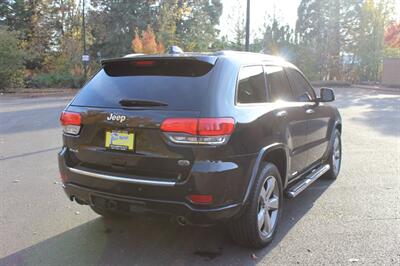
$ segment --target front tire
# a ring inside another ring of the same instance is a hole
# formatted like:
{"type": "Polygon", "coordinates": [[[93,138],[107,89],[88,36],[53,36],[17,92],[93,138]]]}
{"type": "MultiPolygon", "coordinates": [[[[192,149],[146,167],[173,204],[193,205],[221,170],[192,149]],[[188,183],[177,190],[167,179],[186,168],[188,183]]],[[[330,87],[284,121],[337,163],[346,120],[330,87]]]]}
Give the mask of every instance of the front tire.
{"type": "Polygon", "coordinates": [[[283,194],[282,183],[280,174],[276,166],[271,163],[265,163],[261,168],[259,175],[255,181],[249,197],[249,201],[245,208],[244,212],[241,216],[230,223],[229,230],[234,241],[242,245],[255,248],[260,248],[264,247],[272,241],[277,229],[282,212],[283,194]]]}
{"type": "Polygon", "coordinates": [[[329,169],[322,178],[334,180],[338,177],[340,171],[341,165],[342,153],[341,132],[337,129],[336,128],[332,138],[330,150],[328,157],[327,163],[330,165],[330,169],[329,169]]]}

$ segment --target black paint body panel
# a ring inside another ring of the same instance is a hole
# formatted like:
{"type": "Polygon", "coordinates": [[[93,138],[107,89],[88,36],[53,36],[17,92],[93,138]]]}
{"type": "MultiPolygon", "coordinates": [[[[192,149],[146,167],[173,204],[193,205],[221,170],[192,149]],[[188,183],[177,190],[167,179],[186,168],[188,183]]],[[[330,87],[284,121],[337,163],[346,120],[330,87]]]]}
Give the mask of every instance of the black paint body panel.
{"type": "MultiPolygon", "coordinates": [[[[189,215],[200,224],[201,216],[207,216],[207,220],[227,219],[239,214],[246,202],[248,193],[257,174],[259,164],[264,160],[268,160],[268,152],[280,148],[286,156],[286,176],[282,176],[285,187],[291,180],[299,177],[315,165],[322,163],[326,156],[331,135],[335,127],[341,124],[341,119],[337,109],[325,103],[306,102],[270,102],[255,104],[236,104],[236,91],[238,75],[241,67],[248,65],[278,65],[287,68],[295,68],[292,64],[272,58],[255,54],[234,56],[221,54],[215,60],[210,74],[210,79],[196,110],[177,110],[167,107],[137,108],[133,109],[74,106],[74,101],[66,107],[67,111],[80,113],[82,117],[82,128],[79,136],[63,135],[63,149],[59,154],[59,162],[60,172],[68,178],[64,184],[66,193],[91,205],[91,195],[98,195],[146,205],[146,209],[178,215],[189,215]],[[235,121],[235,129],[228,142],[221,146],[180,145],[171,143],[160,130],[160,125],[164,119],[173,117],[232,117],[235,121]],[[177,183],[173,186],[167,187],[116,182],[78,174],[71,172],[69,168],[87,169],[107,174],[153,180],[164,180],[177,183]],[[135,132],[135,151],[112,151],[104,148],[105,131],[113,128],[135,132]],[[209,194],[213,196],[213,204],[205,206],[192,204],[187,199],[188,194],[209,194]],[[111,113],[127,116],[124,122],[109,121],[105,118],[111,113]],[[178,160],[189,160],[189,165],[179,165],[178,160]],[[276,115],[282,110],[288,114],[284,117],[276,115]],[[307,109],[313,109],[312,115],[307,113],[307,109]]],[[[175,98],[179,102],[179,94],[175,98]]]]}

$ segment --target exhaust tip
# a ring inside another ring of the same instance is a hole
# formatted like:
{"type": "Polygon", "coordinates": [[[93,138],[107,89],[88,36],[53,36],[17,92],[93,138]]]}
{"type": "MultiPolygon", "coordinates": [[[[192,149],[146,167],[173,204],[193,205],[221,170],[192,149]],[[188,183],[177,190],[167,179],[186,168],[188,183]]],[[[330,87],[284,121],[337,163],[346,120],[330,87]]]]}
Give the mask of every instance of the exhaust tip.
{"type": "Polygon", "coordinates": [[[84,200],[80,199],[76,197],[72,198],[76,201],[75,202],[81,205],[88,205],[88,203],[84,200]]]}
{"type": "Polygon", "coordinates": [[[176,219],[177,223],[182,226],[185,226],[189,224],[186,218],[182,216],[178,216],[176,219]]]}

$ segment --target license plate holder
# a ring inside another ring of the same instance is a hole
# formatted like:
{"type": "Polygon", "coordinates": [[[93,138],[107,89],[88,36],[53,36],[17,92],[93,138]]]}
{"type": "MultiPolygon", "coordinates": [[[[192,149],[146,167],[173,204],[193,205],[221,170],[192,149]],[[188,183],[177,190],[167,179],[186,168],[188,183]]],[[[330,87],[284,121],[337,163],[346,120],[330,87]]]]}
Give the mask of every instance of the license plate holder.
{"type": "Polygon", "coordinates": [[[134,149],[134,144],[135,136],[134,132],[130,132],[125,130],[108,130],[107,132],[106,130],[105,143],[105,147],[109,149],[128,151],[133,151],[134,149]]]}

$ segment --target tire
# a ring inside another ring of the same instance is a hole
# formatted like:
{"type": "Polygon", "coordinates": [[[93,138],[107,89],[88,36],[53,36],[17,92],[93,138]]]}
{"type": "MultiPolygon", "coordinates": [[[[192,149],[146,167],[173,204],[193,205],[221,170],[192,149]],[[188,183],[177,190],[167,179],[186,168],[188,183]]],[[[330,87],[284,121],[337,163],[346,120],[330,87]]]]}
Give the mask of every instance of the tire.
{"type": "Polygon", "coordinates": [[[341,134],[339,130],[335,128],[335,131],[332,136],[332,139],[330,143],[330,151],[328,157],[327,162],[330,166],[330,168],[323,176],[324,179],[328,179],[333,180],[337,179],[338,176],[340,172],[342,155],[342,149],[341,134]]]}
{"type": "Polygon", "coordinates": [[[230,222],[229,227],[229,231],[232,238],[238,244],[254,248],[260,248],[264,247],[272,241],[277,229],[280,219],[282,213],[283,193],[281,177],[277,167],[271,163],[265,163],[260,168],[260,172],[254,183],[249,196],[248,203],[245,207],[244,211],[240,217],[230,222]],[[269,221],[269,226],[267,226],[267,221],[269,221]],[[272,190],[268,189],[272,186],[272,190]],[[262,215],[264,211],[264,219],[262,215]],[[266,215],[268,215],[268,220],[266,215]]]}

